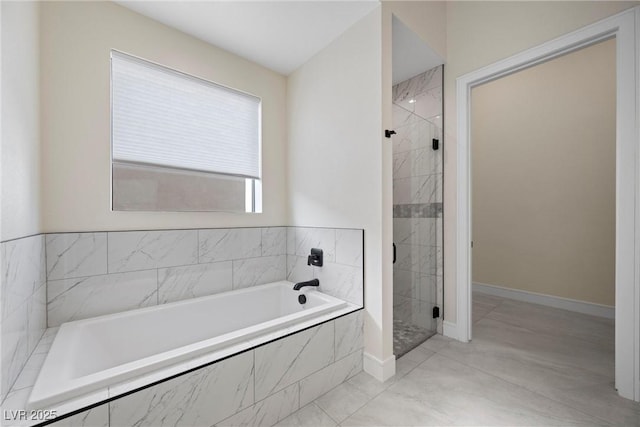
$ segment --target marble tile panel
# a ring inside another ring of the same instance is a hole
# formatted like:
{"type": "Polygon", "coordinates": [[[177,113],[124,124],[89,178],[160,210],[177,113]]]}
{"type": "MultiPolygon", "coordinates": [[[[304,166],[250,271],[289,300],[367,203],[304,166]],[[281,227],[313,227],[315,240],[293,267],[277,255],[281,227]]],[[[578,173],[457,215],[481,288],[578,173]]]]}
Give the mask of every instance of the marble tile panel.
{"type": "Polygon", "coordinates": [[[400,127],[409,125],[416,121],[422,119],[417,116],[411,111],[400,106],[396,104],[392,104],[392,119],[393,127],[396,131],[400,127]]]}
{"type": "Polygon", "coordinates": [[[424,175],[421,176],[397,179],[393,179],[393,204],[412,204],[421,203],[440,202],[442,198],[438,196],[437,185],[438,175],[424,175]]]}
{"type": "Polygon", "coordinates": [[[288,242],[287,253],[292,253],[298,256],[309,256],[311,248],[318,248],[323,250],[324,262],[335,262],[336,258],[336,230],[328,228],[319,228],[295,227],[290,229],[292,232],[291,236],[288,236],[288,242]],[[292,250],[290,245],[293,245],[293,252],[292,250]]]}
{"type": "Polygon", "coordinates": [[[255,369],[256,375],[255,392],[256,400],[260,400],[271,394],[283,389],[332,363],[334,359],[334,322],[325,323],[255,349],[255,369]]]}
{"type": "Polygon", "coordinates": [[[430,89],[442,86],[443,79],[442,66],[437,66],[400,83],[393,86],[392,91],[392,99],[394,104],[404,103],[420,94],[426,92],[430,89]]]}
{"type": "Polygon", "coordinates": [[[158,270],[158,301],[160,304],[219,293],[232,290],[232,261],[223,262],[193,265],[189,266],[165,268],[158,270]]]}
{"type": "Polygon", "coordinates": [[[442,97],[442,87],[440,86],[429,89],[415,97],[414,110],[415,114],[423,118],[428,120],[442,115],[443,104],[442,97]]]}
{"type": "Polygon", "coordinates": [[[7,317],[45,283],[45,262],[44,239],[43,235],[39,235],[5,242],[0,245],[1,257],[1,272],[2,276],[0,297],[2,302],[1,308],[2,312],[2,319],[7,317]]]}
{"type": "Polygon", "coordinates": [[[311,402],[347,380],[362,371],[363,361],[363,351],[357,351],[337,361],[305,378],[300,381],[300,405],[303,406],[311,402]]]}
{"type": "Polygon", "coordinates": [[[397,359],[396,364],[396,375],[400,378],[406,375],[425,361],[434,355],[435,353],[419,346],[405,354],[401,357],[397,359]]]}
{"type": "Polygon", "coordinates": [[[276,393],[275,393],[219,423],[215,425],[218,427],[229,427],[244,426],[248,427],[257,426],[271,426],[287,417],[299,409],[299,385],[296,383],[276,393]]]}
{"type": "Polygon", "coordinates": [[[431,275],[442,275],[442,248],[435,246],[419,246],[419,270],[422,274],[431,275]]]}
{"type": "Polygon", "coordinates": [[[319,290],[328,294],[360,306],[363,306],[363,275],[362,268],[355,267],[329,262],[325,262],[323,267],[314,267],[314,277],[320,280],[319,290]]]}
{"type": "Polygon", "coordinates": [[[198,426],[203,425],[210,426],[254,404],[253,385],[253,352],[249,351],[217,363],[115,400],[109,403],[110,425],[115,426],[198,426]]]}
{"type": "Polygon", "coordinates": [[[274,427],[334,427],[338,424],[333,419],[314,403],[310,403],[281,421],[274,427]]]}
{"type": "Polygon", "coordinates": [[[48,284],[48,305],[48,326],[58,326],[65,322],[155,305],[157,304],[157,270],[147,270],[134,272],[112,274],[82,278],[51,281],[48,284]]]}
{"type": "Polygon", "coordinates": [[[269,227],[261,229],[262,237],[262,251],[261,256],[267,256],[283,255],[286,254],[287,227],[269,227]]]}
{"type": "Polygon", "coordinates": [[[362,309],[356,312],[336,319],[335,322],[335,359],[338,360],[364,347],[364,335],[363,331],[364,321],[364,313],[362,309]]]}
{"type": "Polygon", "coordinates": [[[46,353],[34,353],[29,356],[27,361],[15,382],[11,390],[14,391],[33,387],[43,363],[47,355],[46,353]]]}
{"type": "Polygon", "coordinates": [[[28,349],[29,345],[28,340],[28,305],[26,300],[1,322],[1,346],[0,387],[0,393],[3,397],[7,395],[9,391],[27,360],[29,354],[28,349]]]}
{"type": "Polygon", "coordinates": [[[397,381],[400,377],[395,376],[382,383],[365,372],[363,371],[350,378],[347,382],[366,394],[371,398],[376,396],[381,393],[397,381]]]}
{"type": "Polygon", "coordinates": [[[107,233],[63,233],[46,235],[46,250],[47,280],[53,280],[81,277],[107,273],[107,233]]]}
{"type": "Polygon", "coordinates": [[[282,280],[286,280],[286,255],[280,255],[278,256],[269,256],[257,258],[252,258],[237,260],[233,260],[233,289],[243,288],[282,280]]]}
{"type": "Polygon", "coordinates": [[[414,272],[419,272],[420,260],[419,246],[415,245],[400,244],[396,243],[396,262],[394,265],[394,269],[411,271],[414,272]]]}
{"type": "Polygon", "coordinates": [[[407,151],[401,151],[393,155],[393,179],[397,179],[441,173],[442,171],[441,150],[433,150],[431,144],[430,146],[407,151]]]}
{"type": "Polygon", "coordinates": [[[91,409],[58,421],[54,425],[57,427],[109,427],[109,404],[105,404],[98,406],[91,409]]]}
{"type": "Polygon", "coordinates": [[[108,273],[115,273],[194,264],[198,263],[198,230],[162,230],[155,231],[109,232],[107,237],[108,243],[108,273]]]}
{"type": "Polygon", "coordinates": [[[395,129],[397,133],[393,137],[392,141],[394,154],[417,149],[431,147],[432,139],[435,136],[436,130],[432,124],[426,120],[419,118],[405,126],[395,129]]]}
{"type": "Polygon", "coordinates": [[[199,263],[206,263],[257,257],[262,256],[262,229],[258,228],[230,228],[228,229],[217,229],[199,230],[198,245],[199,243],[199,263]]]}
{"type": "Polygon", "coordinates": [[[336,263],[348,265],[362,268],[363,264],[363,230],[340,229],[336,229],[336,263]]]}
{"type": "Polygon", "coordinates": [[[44,283],[27,301],[27,324],[28,346],[28,353],[31,354],[36,347],[44,332],[47,327],[47,303],[46,298],[47,288],[44,283]]]}
{"type": "Polygon", "coordinates": [[[287,280],[293,282],[298,282],[305,281],[309,280],[313,278],[314,271],[312,266],[307,265],[307,258],[305,257],[293,255],[287,255],[287,280]]]}
{"type": "Polygon", "coordinates": [[[23,388],[23,389],[12,391],[8,394],[2,403],[1,407],[2,411],[2,421],[1,425],[4,427],[19,427],[32,426],[36,423],[28,417],[24,417],[15,411],[24,410],[29,396],[31,392],[31,388],[23,388]]]}

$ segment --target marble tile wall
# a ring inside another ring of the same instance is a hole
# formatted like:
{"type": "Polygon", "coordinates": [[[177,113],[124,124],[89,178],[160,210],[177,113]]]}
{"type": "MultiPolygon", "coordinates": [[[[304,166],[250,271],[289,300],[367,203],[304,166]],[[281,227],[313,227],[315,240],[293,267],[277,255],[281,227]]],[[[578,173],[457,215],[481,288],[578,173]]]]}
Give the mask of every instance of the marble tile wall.
{"type": "Polygon", "coordinates": [[[46,329],[46,299],[44,235],[37,235],[0,243],[1,272],[2,276],[0,297],[1,301],[0,329],[1,349],[1,370],[0,401],[5,398],[46,329]]]}
{"type": "Polygon", "coordinates": [[[324,394],[362,371],[363,327],[363,311],[361,310],[283,338],[115,400],[59,422],[52,425],[97,426],[192,426],[196,425],[219,426],[272,426],[311,401],[324,394]]]}
{"type": "Polygon", "coordinates": [[[442,113],[442,65],[398,84],[393,87],[393,113],[394,129],[397,133],[393,139],[393,193],[394,215],[394,240],[397,250],[397,261],[394,267],[394,317],[425,329],[435,329],[442,324],[434,323],[432,316],[433,305],[442,306],[442,274],[443,270],[442,247],[442,113]],[[432,150],[432,141],[436,137],[440,142],[440,150],[432,150]]]}
{"type": "Polygon", "coordinates": [[[320,290],[328,294],[345,300],[363,307],[363,230],[353,229],[310,228],[300,227],[288,227],[287,232],[287,280],[294,282],[305,281],[315,278],[320,280],[320,290]],[[307,257],[310,253],[311,248],[319,248],[323,250],[324,262],[322,267],[307,266],[307,257]]]}
{"type": "Polygon", "coordinates": [[[286,227],[198,230],[175,230],[48,234],[45,239],[47,262],[47,306],[49,327],[58,326],[64,322],[207,295],[284,279],[286,275],[286,227]]]}
{"type": "Polygon", "coordinates": [[[223,292],[295,277],[307,280],[317,276],[321,281],[323,291],[346,300],[362,305],[362,230],[354,230],[285,227],[245,228],[51,234],[45,236],[47,288],[48,327],[57,326],[65,322],[223,292]],[[305,265],[312,246],[324,249],[326,266],[315,271],[305,265]]]}

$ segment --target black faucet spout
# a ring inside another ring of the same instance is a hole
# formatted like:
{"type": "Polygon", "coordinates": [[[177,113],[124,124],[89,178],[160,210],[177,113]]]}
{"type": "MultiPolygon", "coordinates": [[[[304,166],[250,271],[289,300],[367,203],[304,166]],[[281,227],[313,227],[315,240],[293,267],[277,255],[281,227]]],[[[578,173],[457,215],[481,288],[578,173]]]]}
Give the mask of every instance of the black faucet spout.
{"type": "Polygon", "coordinates": [[[311,286],[318,287],[319,285],[319,280],[317,279],[311,279],[313,280],[308,280],[310,281],[296,283],[293,288],[293,289],[297,291],[306,286],[311,286]]]}

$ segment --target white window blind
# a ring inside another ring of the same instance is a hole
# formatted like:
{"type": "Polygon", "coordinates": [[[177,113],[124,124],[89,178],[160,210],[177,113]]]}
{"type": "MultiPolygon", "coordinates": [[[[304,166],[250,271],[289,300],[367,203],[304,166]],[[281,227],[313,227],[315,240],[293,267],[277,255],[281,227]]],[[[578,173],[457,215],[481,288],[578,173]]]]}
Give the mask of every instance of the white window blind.
{"type": "Polygon", "coordinates": [[[141,164],[207,172],[259,179],[261,171],[260,164],[260,119],[260,98],[160,66],[116,51],[112,51],[112,154],[114,162],[141,164]]]}

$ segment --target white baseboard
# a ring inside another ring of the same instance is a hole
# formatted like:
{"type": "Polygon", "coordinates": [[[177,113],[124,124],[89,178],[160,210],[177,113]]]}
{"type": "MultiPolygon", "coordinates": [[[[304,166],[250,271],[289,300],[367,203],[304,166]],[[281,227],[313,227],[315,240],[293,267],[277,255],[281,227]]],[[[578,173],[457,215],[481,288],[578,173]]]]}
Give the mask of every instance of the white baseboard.
{"type": "Polygon", "coordinates": [[[582,301],[560,297],[526,291],[507,288],[499,286],[481,283],[473,283],[473,291],[486,294],[526,302],[538,304],[547,306],[576,312],[611,319],[615,319],[615,309],[614,307],[582,301]]]}
{"type": "Polygon", "coordinates": [[[395,375],[396,360],[394,355],[391,356],[383,361],[370,354],[364,352],[363,357],[363,370],[376,379],[381,382],[383,382],[389,379],[395,375]]]}
{"type": "Polygon", "coordinates": [[[459,337],[457,326],[457,325],[458,324],[447,321],[443,321],[443,335],[450,338],[457,340],[460,340],[459,337]]]}

